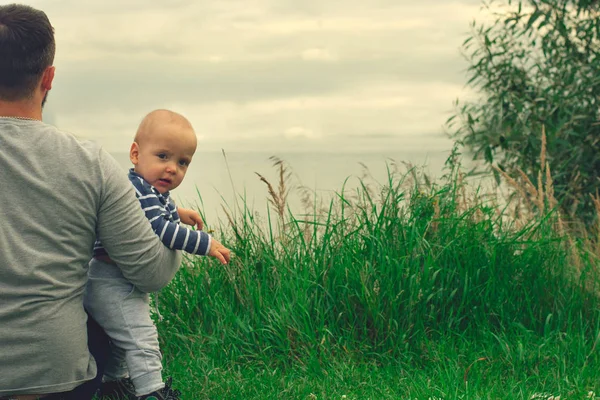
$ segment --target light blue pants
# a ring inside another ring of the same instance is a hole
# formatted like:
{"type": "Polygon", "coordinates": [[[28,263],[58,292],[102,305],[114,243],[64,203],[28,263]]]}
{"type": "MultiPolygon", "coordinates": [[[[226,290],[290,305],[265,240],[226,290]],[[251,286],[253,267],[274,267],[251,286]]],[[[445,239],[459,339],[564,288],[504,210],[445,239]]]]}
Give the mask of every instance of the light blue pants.
{"type": "Polygon", "coordinates": [[[115,380],[129,376],[135,387],[137,396],[148,394],[164,387],[161,372],[162,368],[157,331],[150,315],[149,295],[140,291],[123,276],[119,267],[92,258],[89,265],[88,280],[84,297],[84,305],[87,310],[102,327],[111,339],[112,345],[112,353],[105,372],[105,380],[115,380]]]}

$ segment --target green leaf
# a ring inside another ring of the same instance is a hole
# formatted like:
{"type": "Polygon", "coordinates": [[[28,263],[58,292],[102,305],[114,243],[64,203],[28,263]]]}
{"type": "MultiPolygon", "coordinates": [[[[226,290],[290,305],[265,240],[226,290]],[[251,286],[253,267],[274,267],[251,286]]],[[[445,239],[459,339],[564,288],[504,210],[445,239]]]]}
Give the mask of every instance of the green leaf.
{"type": "MultiPolygon", "coordinates": [[[[493,15],[492,20],[474,24],[472,38],[467,38],[463,50],[468,54],[467,85],[480,95],[474,100],[460,102],[462,106],[451,121],[456,139],[461,140],[479,159],[483,159],[488,163],[501,160],[509,172],[518,167],[529,176],[537,176],[540,159],[540,144],[541,124],[545,125],[548,141],[547,156],[555,186],[555,195],[565,214],[580,213],[587,207],[587,215],[596,215],[589,195],[600,189],[599,151],[600,139],[585,139],[590,135],[594,138],[600,137],[599,117],[600,61],[596,50],[600,47],[600,18],[595,18],[589,10],[577,13],[580,3],[569,0],[501,0],[506,9],[493,15]],[[580,179],[575,186],[571,181],[577,173],[580,179]]],[[[586,4],[599,4],[594,0],[585,0],[586,4]]]]}
{"type": "Polygon", "coordinates": [[[486,146],[484,153],[484,157],[486,162],[491,163],[489,164],[493,163],[493,155],[492,150],[490,146],[486,146]]]}
{"type": "Polygon", "coordinates": [[[532,27],[533,23],[544,13],[541,10],[536,8],[536,9],[531,15],[526,25],[526,28],[524,29],[528,30],[532,27]]]}

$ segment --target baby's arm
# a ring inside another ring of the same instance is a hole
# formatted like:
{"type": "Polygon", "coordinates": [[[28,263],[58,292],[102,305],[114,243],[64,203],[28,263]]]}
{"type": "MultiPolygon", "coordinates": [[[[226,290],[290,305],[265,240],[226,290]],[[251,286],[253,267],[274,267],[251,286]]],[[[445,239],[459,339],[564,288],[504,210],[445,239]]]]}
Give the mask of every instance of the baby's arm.
{"type": "MultiPolygon", "coordinates": [[[[182,250],[192,254],[205,255],[211,256],[219,259],[221,263],[226,264],[229,260],[229,250],[227,249],[205,232],[201,231],[196,231],[180,226],[178,223],[167,220],[166,217],[169,213],[166,208],[159,198],[143,180],[131,180],[142,208],[154,231],[165,246],[171,249],[182,250]]],[[[172,203],[170,209],[174,220],[178,221],[180,218],[172,203]]]]}
{"type": "MultiPolygon", "coordinates": [[[[164,205],[159,218],[150,218],[147,213],[148,218],[151,222],[153,228],[163,243],[169,248],[183,250],[189,253],[202,255],[206,255],[217,258],[223,264],[227,264],[230,259],[230,250],[225,247],[218,241],[203,231],[196,231],[183,227],[176,223],[168,221],[165,217],[166,213],[164,205]]],[[[183,221],[183,218],[179,214],[179,218],[183,221]]],[[[163,204],[157,200],[158,203],[163,204]]]]}
{"type": "MultiPolygon", "coordinates": [[[[181,222],[187,225],[196,226],[200,231],[203,227],[203,222],[201,217],[199,213],[195,210],[177,207],[177,213],[181,222]]],[[[230,259],[230,250],[223,246],[220,242],[213,238],[211,238],[211,243],[208,255],[214,257],[218,259],[224,264],[228,263],[230,259]]]]}
{"type": "Polygon", "coordinates": [[[177,212],[179,215],[181,222],[187,225],[194,226],[199,230],[203,230],[203,221],[200,215],[197,211],[180,207],[177,207],[177,212]]]}
{"type": "Polygon", "coordinates": [[[146,216],[150,222],[155,233],[157,234],[164,245],[172,249],[183,250],[191,254],[208,255],[211,244],[211,237],[206,232],[200,231],[195,231],[179,225],[166,219],[167,211],[156,195],[153,195],[153,198],[146,196],[143,206],[146,216]]]}
{"type": "Polygon", "coordinates": [[[223,246],[220,242],[213,238],[212,239],[211,246],[209,252],[209,256],[217,258],[223,264],[229,263],[230,259],[230,250],[223,246]]]}
{"type": "MultiPolygon", "coordinates": [[[[196,225],[198,229],[202,229],[203,225],[202,219],[199,213],[194,210],[177,207],[175,212],[172,213],[175,219],[179,218],[180,221],[188,225],[196,225]]],[[[208,252],[208,256],[216,258],[223,264],[227,264],[230,260],[230,250],[228,249],[215,239],[211,237],[211,240],[208,252]]],[[[174,209],[174,205],[171,203],[170,208],[174,209]]],[[[199,231],[190,231],[194,233],[199,231]]]]}

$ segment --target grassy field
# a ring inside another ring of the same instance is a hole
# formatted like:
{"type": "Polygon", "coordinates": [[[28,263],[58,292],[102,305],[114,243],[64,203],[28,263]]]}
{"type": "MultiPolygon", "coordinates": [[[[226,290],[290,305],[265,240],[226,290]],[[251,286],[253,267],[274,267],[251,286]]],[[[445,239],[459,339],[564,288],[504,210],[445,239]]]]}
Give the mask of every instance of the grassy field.
{"type": "Polygon", "coordinates": [[[286,210],[286,164],[277,163],[279,180],[273,187],[265,178],[272,207],[262,219],[242,201],[228,210],[229,220],[213,227],[216,236],[236,253],[228,267],[205,258],[191,258],[160,297],[159,307],[164,320],[157,322],[166,370],[187,399],[558,399],[585,399],[600,396],[600,380],[598,288],[598,242],[590,235],[576,235],[553,209],[551,181],[534,185],[524,180],[515,182],[514,195],[499,201],[497,196],[487,197],[467,185],[458,167],[449,161],[446,177],[434,184],[415,170],[404,173],[390,171],[389,181],[382,185],[365,184],[355,191],[339,190],[340,195],[324,206],[307,196],[305,215],[291,215],[286,210]]]}

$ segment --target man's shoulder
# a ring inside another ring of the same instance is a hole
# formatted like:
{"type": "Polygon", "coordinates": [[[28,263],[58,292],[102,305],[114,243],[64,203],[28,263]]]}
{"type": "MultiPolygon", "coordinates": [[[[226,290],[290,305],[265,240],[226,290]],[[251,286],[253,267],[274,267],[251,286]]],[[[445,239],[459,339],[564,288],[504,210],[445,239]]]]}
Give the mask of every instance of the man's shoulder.
{"type": "Polygon", "coordinates": [[[88,153],[86,155],[96,158],[98,157],[102,150],[102,146],[95,142],[84,138],[77,134],[70,131],[59,128],[53,125],[43,123],[30,128],[32,134],[49,145],[54,145],[63,149],[66,150],[70,148],[72,152],[88,153]]]}
{"type": "Polygon", "coordinates": [[[98,154],[101,150],[102,146],[98,143],[92,140],[86,139],[77,134],[70,131],[64,130],[51,125],[47,125],[54,133],[56,135],[64,140],[72,143],[73,145],[81,147],[81,148],[98,154]]]}
{"type": "Polygon", "coordinates": [[[97,177],[104,183],[107,177],[110,177],[110,183],[115,176],[120,180],[124,178],[123,169],[116,159],[97,142],[82,137],[69,131],[61,129],[51,125],[45,124],[43,128],[47,131],[41,136],[48,136],[53,137],[52,141],[56,148],[61,148],[61,156],[68,157],[73,168],[79,169],[79,172],[83,174],[90,174],[97,177]]]}

